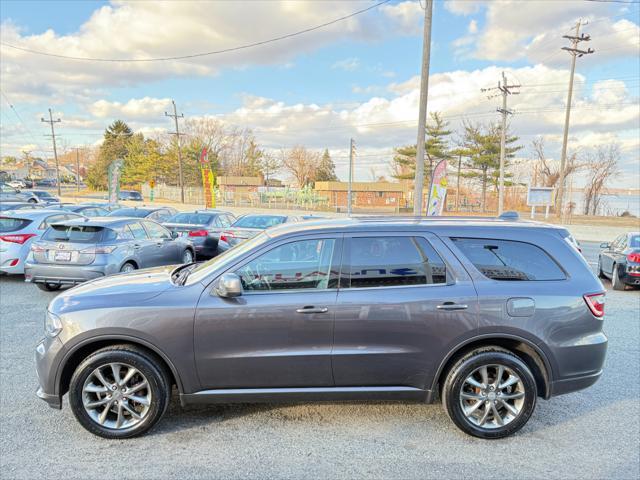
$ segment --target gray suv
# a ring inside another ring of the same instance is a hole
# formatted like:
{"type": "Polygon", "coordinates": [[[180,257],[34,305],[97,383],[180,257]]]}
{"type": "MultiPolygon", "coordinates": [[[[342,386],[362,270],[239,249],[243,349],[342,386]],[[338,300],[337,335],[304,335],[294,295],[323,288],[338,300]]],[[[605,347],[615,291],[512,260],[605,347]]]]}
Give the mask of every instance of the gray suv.
{"type": "Polygon", "coordinates": [[[532,415],[537,400],[586,388],[599,380],[605,359],[608,340],[603,332],[604,288],[572,244],[564,228],[514,220],[486,219],[367,219],[310,221],[273,227],[204,264],[161,268],[95,280],[60,294],[50,302],[45,319],[45,337],[37,346],[38,396],[58,409],[66,392],[74,415],[87,430],[107,438],[128,438],[147,432],[165,413],[174,384],[182,404],[293,401],[392,400],[432,402],[439,398],[452,421],[465,433],[484,438],[501,438],[518,431],[532,415]]]}

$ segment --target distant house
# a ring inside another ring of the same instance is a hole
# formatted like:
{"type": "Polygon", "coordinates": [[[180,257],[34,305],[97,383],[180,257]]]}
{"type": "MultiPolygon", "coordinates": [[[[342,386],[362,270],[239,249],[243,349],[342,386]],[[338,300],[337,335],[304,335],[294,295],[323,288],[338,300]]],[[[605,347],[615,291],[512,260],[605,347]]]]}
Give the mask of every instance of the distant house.
{"type": "Polygon", "coordinates": [[[220,195],[225,202],[234,202],[249,201],[257,199],[258,190],[263,184],[263,179],[260,177],[230,176],[221,176],[216,178],[216,186],[220,195]]]}
{"type": "MultiPolygon", "coordinates": [[[[377,182],[352,182],[352,206],[355,208],[378,210],[393,210],[395,211],[404,206],[407,198],[408,185],[405,183],[377,182]]],[[[317,195],[325,200],[330,208],[335,208],[346,209],[348,196],[348,182],[326,182],[322,181],[315,183],[314,189],[317,195]]]]}

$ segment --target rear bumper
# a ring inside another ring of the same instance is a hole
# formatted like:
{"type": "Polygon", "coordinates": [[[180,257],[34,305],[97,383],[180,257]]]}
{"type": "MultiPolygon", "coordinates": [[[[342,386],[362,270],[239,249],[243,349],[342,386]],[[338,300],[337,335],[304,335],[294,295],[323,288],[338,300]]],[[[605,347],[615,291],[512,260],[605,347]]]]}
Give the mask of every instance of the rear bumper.
{"type": "Polygon", "coordinates": [[[29,251],[25,249],[24,245],[8,243],[4,241],[0,247],[0,272],[8,274],[20,274],[24,273],[26,253],[29,251]],[[10,264],[17,259],[19,261],[13,266],[10,264]]]}
{"type": "Polygon", "coordinates": [[[620,274],[620,279],[624,284],[632,286],[640,286],[640,272],[633,271],[633,272],[625,271],[620,274]]]}
{"type": "Polygon", "coordinates": [[[37,264],[27,262],[25,266],[25,281],[35,283],[48,283],[74,285],[105,276],[116,272],[115,266],[105,265],[83,265],[85,266],[37,264]]]}
{"type": "Polygon", "coordinates": [[[602,370],[598,371],[598,372],[583,376],[568,379],[560,380],[552,382],[551,389],[551,396],[555,396],[578,391],[589,387],[596,383],[600,378],[602,374],[602,370]]]}

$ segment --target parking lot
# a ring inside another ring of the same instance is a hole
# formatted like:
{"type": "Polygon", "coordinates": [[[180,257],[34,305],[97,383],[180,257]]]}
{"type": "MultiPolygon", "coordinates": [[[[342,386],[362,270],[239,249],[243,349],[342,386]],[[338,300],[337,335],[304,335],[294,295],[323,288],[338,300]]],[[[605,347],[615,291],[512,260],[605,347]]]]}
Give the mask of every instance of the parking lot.
{"type": "MultiPolygon", "coordinates": [[[[43,331],[43,316],[47,303],[55,296],[24,283],[22,277],[0,278],[0,307],[2,311],[0,329],[0,469],[2,478],[310,478],[633,478],[640,476],[640,374],[640,291],[612,291],[609,282],[605,282],[608,291],[605,326],[610,342],[604,376],[597,384],[587,390],[539,402],[533,417],[519,433],[505,440],[485,441],[464,435],[447,418],[440,404],[362,403],[291,405],[240,405],[181,408],[175,398],[162,423],[145,437],[122,441],[103,440],[88,433],[75,420],[66,402],[62,411],[53,410],[35,397],[36,378],[32,351],[43,331]]],[[[595,267],[597,243],[584,243],[583,248],[588,261],[595,267]]]]}

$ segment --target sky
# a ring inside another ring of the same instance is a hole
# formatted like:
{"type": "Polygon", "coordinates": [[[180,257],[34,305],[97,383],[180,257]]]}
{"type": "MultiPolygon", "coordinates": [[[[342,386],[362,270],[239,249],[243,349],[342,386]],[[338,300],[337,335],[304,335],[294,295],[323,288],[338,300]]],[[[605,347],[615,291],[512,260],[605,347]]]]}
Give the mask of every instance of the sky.
{"type": "MultiPolygon", "coordinates": [[[[347,178],[349,138],[354,137],[357,147],[355,180],[366,181],[388,173],[394,147],[416,143],[424,10],[418,0],[392,0],[376,6],[382,0],[208,1],[59,1],[1,0],[0,88],[2,92],[0,124],[1,155],[19,155],[24,149],[45,157],[53,153],[47,124],[40,121],[52,108],[62,149],[99,144],[105,127],[116,119],[125,120],[133,129],[151,135],[163,135],[174,127],[164,112],[170,110],[172,98],[186,118],[215,117],[231,125],[252,128],[260,144],[273,150],[301,144],[313,149],[330,149],[339,178],[347,178]],[[329,23],[370,7],[368,11],[305,33],[254,47],[178,60],[145,61],[233,49],[329,23]],[[39,55],[34,52],[109,61],[90,61],[39,55]]],[[[592,37],[580,45],[596,51],[577,60],[569,148],[585,156],[597,146],[617,142],[622,150],[621,173],[612,186],[640,188],[640,26],[640,2],[571,0],[438,0],[434,1],[428,111],[439,111],[457,131],[463,119],[474,122],[499,122],[499,98],[490,98],[480,89],[496,87],[504,70],[509,83],[521,85],[519,95],[509,96],[510,128],[520,139],[519,163],[533,158],[531,141],[541,135],[549,158],[559,159],[571,57],[562,49],[578,20],[582,19],[581,31],[592,37]]]]}

